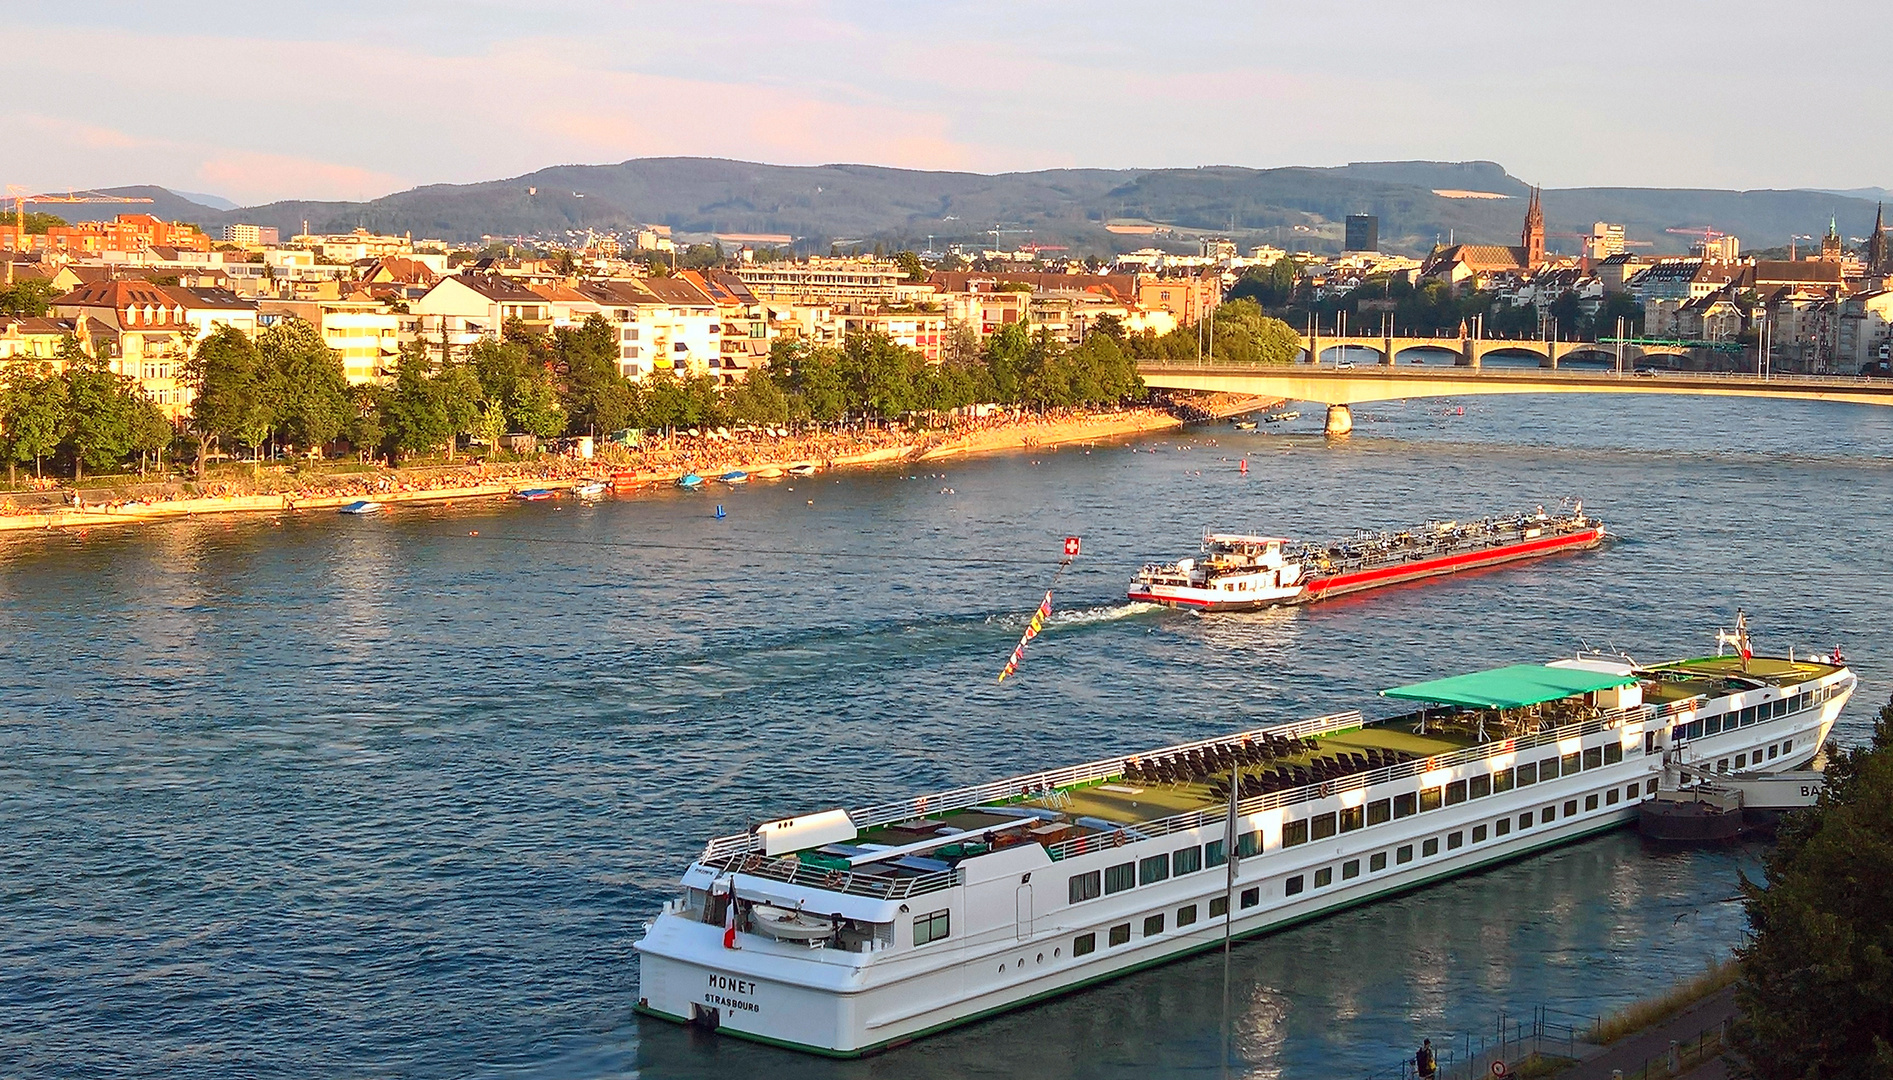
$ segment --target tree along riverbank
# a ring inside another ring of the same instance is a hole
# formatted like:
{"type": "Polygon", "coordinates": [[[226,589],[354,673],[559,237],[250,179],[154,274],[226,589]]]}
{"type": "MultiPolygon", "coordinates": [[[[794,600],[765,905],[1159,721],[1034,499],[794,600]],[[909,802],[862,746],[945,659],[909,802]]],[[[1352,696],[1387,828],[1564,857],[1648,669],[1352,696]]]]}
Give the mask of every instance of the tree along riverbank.
{"type": "Polygon", "coordinates": [[[883,465],[901,461],[935,461],[970,455],[1086,443],[1181,427],[1189,421],[1227,417],[1274,406],[1276,401],[1215,394],[1180,404],[1006,415],[968,421],[947,429],[918,432],[897,430],[826,431],[781,437],[757,433],[683,435],[639,449],[612,448],[588,462],[555,455],[509,461],[392,468],[348,466],[338,471],[267,468],[201,482],[182,481],[107,488],[61,488],[0,498],[0,532],[94,527],[214,514],[291,512],[336,508],[363,498],[386,504],[506,497],[531,487],[561,490],[592,481],[608,481],[619,494],[671,483],[692,472],[710,479],[733,469],[767,478],[804,464],[822,470],[883,465]]]}

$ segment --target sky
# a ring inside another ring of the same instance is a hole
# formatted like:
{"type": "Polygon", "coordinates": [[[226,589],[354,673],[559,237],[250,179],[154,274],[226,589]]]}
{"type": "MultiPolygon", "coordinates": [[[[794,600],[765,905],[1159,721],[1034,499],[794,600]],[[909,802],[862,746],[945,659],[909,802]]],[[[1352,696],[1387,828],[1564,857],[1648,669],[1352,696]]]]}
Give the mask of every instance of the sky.
{"type": "Polygon", "coordinates": [[[1883,8],[1863,3],[1636,2],[1399,2],[1171,4],[1145,2],[750,0],[644,3],[589,0],[92,1],[74,5],[5,0],[9,92],[0,96],[0,129],[10,134],[0,182],[46,191],[150,183],[252,204],[281,199],[367,199],[417,185],[507,178],[552,165],[689,154],[798,165],[843,162],[986,172],[1072,167],[1290,166],[1405,159],[1500,161],[1513,175],[1544,186],[1893,187],[1893,66],[1882,63],[1883,8]]]}

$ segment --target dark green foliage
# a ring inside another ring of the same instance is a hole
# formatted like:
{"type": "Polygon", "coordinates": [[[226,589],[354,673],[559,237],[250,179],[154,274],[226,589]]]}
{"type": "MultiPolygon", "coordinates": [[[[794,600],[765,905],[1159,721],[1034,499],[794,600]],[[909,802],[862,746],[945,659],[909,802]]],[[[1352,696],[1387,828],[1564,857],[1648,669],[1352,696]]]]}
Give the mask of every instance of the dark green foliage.
{"type": "Polygon", "coordinates": [[[1238,299],[1216,307],[1205,327],[1182,326],[1162,336],[1145,335],[1127,342],[1131,352],[1139,359],[1195,361],[1200,351],[1206,360],[1212,356],[1219,363],[1280,365],[1294,362],[1302,347],[1301,333],[1282,320],[1266,315],[1254,299],[1238,299]],[[1213,349],[1208,335],[1212,327],[1214,335],[1213,349]]]}
{"type": "Polygon", "coordinates": [[[557,394],[572,433],[606,434],[625,428],[632,419],[638,403],[636,387],[620,372],[617,337],[611,322],[593,314],[579,329],[560,328],[554,332],[552,346],[561,375],[557,394]]]}
{"type": "Polygon", "coordinates": [[[67,381],[62,376],[52,373],[50,365],[15,364],[9,368],[0,405],[0,441],[10,462],[33,462],[36,475],[40,472],[43,460],[57,451],[70,432],[71,416],[67,381]]]}
{"type": "Polygon", "coordinates": [[[276,440],[316,452],[340,437],[351,419],[351,398],[339,356],[326,345],[316,327],[299,319],[287,319],[265,330],[257,340],[264,407],[269,415],[269,431],[276,440]]]}
{"type": "Polygon", "coordinates": [[[1846,750],[1829,747],[1829,786],[1817,808],[1791,815],[1782,826],[1778,845],[1765,860],[1765,885],[1743,880],[1743,890],[1753,938],[1737,953],[1741,968],[1738,998],[1741,1013],[1732,1036],[1756,1080],[1885,1080],[1893,1075],[1893,756],[1893,702],[1881,710],[1869,745],[1846,750]]]}
{"type": "Polygon", "coordinates": [[[18,317],[43,317],[49,313],[56,290],[50,281],[35,278],[20,280],[9,286],[0,284],[0,315],[18,317]]]}

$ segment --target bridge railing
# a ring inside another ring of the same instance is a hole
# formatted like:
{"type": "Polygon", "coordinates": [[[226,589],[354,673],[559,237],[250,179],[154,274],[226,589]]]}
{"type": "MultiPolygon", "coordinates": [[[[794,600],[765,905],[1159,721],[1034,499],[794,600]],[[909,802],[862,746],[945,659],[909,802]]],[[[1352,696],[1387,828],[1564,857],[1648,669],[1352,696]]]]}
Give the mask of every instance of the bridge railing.
{"type": "MultiPolygon", "coordinates": [[[[1555,368],[1480,368],[1438,365],[1393,366],[1378,364],[1346,368],[1300,362],[1288,364],[1265,364],[1219,360],[1213,363],[1140,362],[1139,371],[1154,372],[1228,371],[1238,369],[1262,372],[1293,370],[1302,375],[1317,369],[1327,378],[1442,378],[1477,379],[1583,380],[1648,378],[1625,370],[1594,370],[1555,368]]],[[[1715,384],[1781,384],[1813,388],[1855,387],[1893,390],[1893,377],[1835,374],[1712,372],[1652,369],[1660,379],[1715,384]]]]}

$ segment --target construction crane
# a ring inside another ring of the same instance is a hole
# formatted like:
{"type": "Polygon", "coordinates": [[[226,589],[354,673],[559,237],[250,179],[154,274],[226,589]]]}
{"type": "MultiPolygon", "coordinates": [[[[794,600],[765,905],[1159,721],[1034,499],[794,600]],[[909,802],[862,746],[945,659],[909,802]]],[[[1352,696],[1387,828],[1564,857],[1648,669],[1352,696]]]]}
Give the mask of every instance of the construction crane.
{"type": "Polygon", "coordinates": [[[25,229],[24,222],[24,206],[29,202],[48,204],[90,204],[105,203],[110,204],[153,203],[153,199],[147,197],[112,195],[95,191],[69,191],[63,194],[27,194],[31,189],[22,186],[8,184],[7,191],[15,212],[19,243],[24,244],[25,229]]]}
{"type": "Polygon", "coordinates": [[[1664,229],[1667,234],[1696,236],[1705,244],[1728,234],[1709,227],[1678,227],[1664,229]]]}

